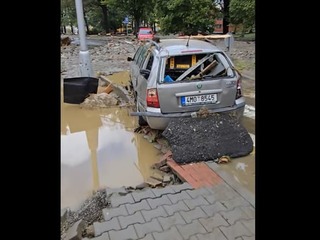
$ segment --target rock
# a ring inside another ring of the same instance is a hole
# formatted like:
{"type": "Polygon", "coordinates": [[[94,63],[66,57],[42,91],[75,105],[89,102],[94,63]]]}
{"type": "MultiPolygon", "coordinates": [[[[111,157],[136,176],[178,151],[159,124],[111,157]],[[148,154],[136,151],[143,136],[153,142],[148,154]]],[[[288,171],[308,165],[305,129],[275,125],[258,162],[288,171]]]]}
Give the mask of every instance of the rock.
{"type": "Polygon", "coordinates": [[[68,229],[66,236],[66,240],[82,240],[82,233],[85,227],[85,222],[81,219],[82,220],[78,220],[77,222],[73,224],[71,228],[68,229]]]}
{"type": "Polygon", "coordinates": [[[162,147],[161,150],[162,153],[164,154],[168,152],[169,151],[171,151],[171,148],[169,147],[162,147]]]}
{"type": "Polygon", "coordinates": [[[161,150],[162,146],[159,144],[153,144],[153,145],[156,149],[161,150]]]}
{"type": "Polygon", "coordinates": [[[153,163],[153,168],[158,169],[162,168],[161,167],[166,165],[167,159],[165,158],[161,158],[160,161],[159,161],[154,164],[153,163]]]}
{"type": "Polygon", "coordinates": [[[171,170],[169,166],[166,165],[161,167],[160,166],[159,170],[167,173],[171,171],[171,170]]]}
{"type": "Polygon", "coordinates": [[[158,170],[157,172],[157,170],[153,172],[151,176],[153,178],[160,181],[163,181],[164,175],[165,175],[164,172],[158,170]]]}
{"type": "Polygon", "coordinates": [[[148,184],[144,182],[145,183],[142,183],[136,186],[135,189],[140,190],[145,188],[148,187],[148,184]]]}
{"type": "Polygon", "coordinates": [[[146,182],[149,186],[154,187],[161,186],[162,185],[162,181],[157,180],[153,178],[149,177],[146,181],[146,182]]]}
{"type": "Polygon", "coordinates": [[[170,182],[172,179],[172,175],[165,175],[163,178],[163,183],[167,183],[166,184],[170,182]]]}
{"type": "Polygon", "coordinates": [[[164,147],[168,147],[169,145],[168,141],[164,138],[158,138],[156,141],[157,143],[164,147]]]}
{"type": "Polygon", "coordinates": [[[217,162],[220,164],[221,163],[229,163],[231,160],[229,156],[221,156],[218,160],[217,162]]]}
{"type": "Polygon", "coordinates": [[[62,209],[61,210],[61,225],[63,225],[68,217],[69,209],[68,208],[64,208],[62,209]]]}
{"type": "Polygon", "coordinates": [[[88,237],[92,237],[90,238],[94,237],[94,229],[93,225],[90,225],[86,227],[85,230],[85,235],[88,237]]]}

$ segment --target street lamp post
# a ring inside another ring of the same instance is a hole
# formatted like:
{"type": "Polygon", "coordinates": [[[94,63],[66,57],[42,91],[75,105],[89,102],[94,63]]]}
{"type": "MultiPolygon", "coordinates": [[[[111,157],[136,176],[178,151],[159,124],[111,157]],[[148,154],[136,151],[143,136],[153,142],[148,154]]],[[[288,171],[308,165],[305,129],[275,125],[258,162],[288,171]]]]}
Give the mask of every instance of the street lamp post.
{"type": "Polygon", "coordinates": [[[78,30],[80,41],[80,50],[79,54],[80,66],[80,75],[83,77],[93,77],[93,71],[92,69],[90,56],[87,45],[86,40],[85,25],[84,20],[83,7],[82,0],[75,0],[78,26],[78,30]]]}

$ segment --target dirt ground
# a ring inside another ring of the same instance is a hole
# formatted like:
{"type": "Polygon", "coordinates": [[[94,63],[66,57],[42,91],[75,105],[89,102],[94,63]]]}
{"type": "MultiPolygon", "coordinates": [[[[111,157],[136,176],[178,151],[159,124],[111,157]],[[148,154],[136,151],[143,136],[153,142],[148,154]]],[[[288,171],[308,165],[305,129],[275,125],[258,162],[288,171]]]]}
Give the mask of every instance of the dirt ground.
{"type": "MultiPolygon", "coordinates": [[[[92,62],[92,66],[95,75],[102,73],[107,75],[129,69],[129,62],[125,59],[129,56],[133,57],[135,50],[138,46],[138,43],[133,36],[101,36],[96,35],[88,37],[88,46],[90,55],[92,62]],[[90,45],[91,41],[96,41],[95,45],[90,45]]],[[[255,78],[255,42],[235,41],[232,45],[231,50],[227,53],[234,62],[236,66],[241,73],[251,78],[255,78]]],[[[79,65],[79,50],[78,35],[67,36],[72,40],[70,45],[61,47],[61,77],[74,77],[79,75],[78,71],[79,65]]],[[[222,49],[227,50],[223,40],[218,40],[213,42],[215,44],[222,49]]]]}

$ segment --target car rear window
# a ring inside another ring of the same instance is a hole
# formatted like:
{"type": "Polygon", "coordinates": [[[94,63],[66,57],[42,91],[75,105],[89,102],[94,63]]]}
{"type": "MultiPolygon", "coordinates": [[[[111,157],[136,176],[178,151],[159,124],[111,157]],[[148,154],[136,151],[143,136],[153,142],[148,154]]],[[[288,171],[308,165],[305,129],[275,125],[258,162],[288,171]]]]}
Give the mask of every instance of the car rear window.
{"type": "Polygon", "coordinates": [[[144,34],[144,35],[148,34],[152,34],[152,30],[148,29],[140,29],[139,32],[139,34],[144,34]]]}
{"type": "MultiPolygon", "coordinates": [[[[215,78],[224,76],[228,76],[227,69],[231,67],[223,54],[219,53],[211,53],[209,54],[198,54],[186,55],[172,56],[166,59],[165,66],[164,79],[169,79],[171,83],[172,82],[183,80],[203,79],[210,78],[215,78]],[[194,68],[198,62],[204,60],[203,63],[194,68]],[[189,69],[193,69],[188,73],[189,69]]],[[[162,81],[166,83],[166,80],[162,81]]]]}

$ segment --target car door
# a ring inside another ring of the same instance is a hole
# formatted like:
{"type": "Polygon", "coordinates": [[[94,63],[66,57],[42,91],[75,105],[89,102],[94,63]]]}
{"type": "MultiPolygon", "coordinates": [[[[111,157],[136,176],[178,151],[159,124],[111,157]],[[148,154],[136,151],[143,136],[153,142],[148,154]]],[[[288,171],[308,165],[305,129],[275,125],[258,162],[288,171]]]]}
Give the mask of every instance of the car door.
{"type": "Polygon", "coordinates": [[[140,111],[145,111],[146,109],[146,96],[149,80],[151,73],[153,65],[154,59],[154,55],[153,51],[149,50],[145,56],[145,58],[141,64],[142,64],[140,70],[141,71],[137,82],[137,98],[138,104],[140,111]]]}
{"type": "Polygon", "coordinates": [[[171,113],[197,111],[203,106],[207,107],[209,109],[214,109],[233,106],[235,104],[235,100],[237,88],[237,82],[238,76],[226,58],[223,53],[210,53],[205,55],[201,55],[196,62],[200,64],[201,60],[206,60],[192,71],[192,65],[197,66],[192,61],[193,56],[170,56],[175,60],[167,59],[163,59],[162,69],[160,79],[166,79],[168,71],[173,81],[159,83],[157,87],[161,111],[163,113],[171,113]],[[177,63],[179,58],[183,60],[183,64],[177,63]]]}
{"type": "Polygon", "coordinates": [[[130,72],[129,72],[133,87],[134,87],[138,84],[136,84],[137,78],[139,74],[139,71],[138,60],[140,56],[143,46],[139,46],[139,47],[136,52],[130,66],[130,72]]]}

